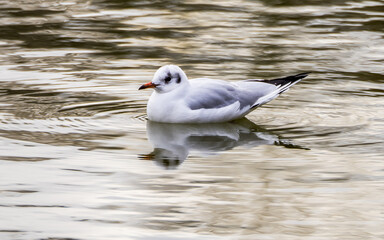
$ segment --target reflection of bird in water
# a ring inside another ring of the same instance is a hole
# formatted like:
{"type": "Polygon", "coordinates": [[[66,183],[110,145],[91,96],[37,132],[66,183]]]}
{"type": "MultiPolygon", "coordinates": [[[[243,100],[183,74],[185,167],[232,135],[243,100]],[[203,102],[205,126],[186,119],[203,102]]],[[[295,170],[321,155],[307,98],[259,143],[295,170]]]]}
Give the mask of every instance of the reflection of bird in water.
{"type": "Polygon", "coordinates": [[[138,157],[145,160],[153,160],[157,163],[167,168],[171,168],[181,164],[188,156],[191,150],[211,154],[232,149],[239,146],[254,147],[261,145],[279,145],[291,148],[303,148],[293,144],[286,140],[282,140],[279,136],[268,131],[257,125],[245,118],[233,122],[223,123],[197,124],[174,124],[160,123],[147,121],[147,132],[148,138],[154,149],[150,154],[143,154],[138,157]]]}

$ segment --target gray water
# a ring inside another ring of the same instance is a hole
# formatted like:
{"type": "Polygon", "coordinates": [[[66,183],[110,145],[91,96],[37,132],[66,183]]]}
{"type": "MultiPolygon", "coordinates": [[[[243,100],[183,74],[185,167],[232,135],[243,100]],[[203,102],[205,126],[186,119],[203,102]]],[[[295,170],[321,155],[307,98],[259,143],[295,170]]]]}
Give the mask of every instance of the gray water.
{"type": "Polygon", "coordinates": [[[281,1],[277,0],[165,1],[82,0],[4,1],[0,2],[0,85],[0,240],[35,240],[220,239],[276,239],[329,240],[384,239],[384,227],[384,1],[281,1]],[[277,99],[251,113],[248,118],[234,123],[191,125],[158,124],[146,120],[146,103],[152,91],[137,91],[140,85],[149,81],[158,67],[170,63],[180,65],[190,78],[207,77],[233,81],[252,78],[271,78],[310,71],[311,75],[277,99]]]}

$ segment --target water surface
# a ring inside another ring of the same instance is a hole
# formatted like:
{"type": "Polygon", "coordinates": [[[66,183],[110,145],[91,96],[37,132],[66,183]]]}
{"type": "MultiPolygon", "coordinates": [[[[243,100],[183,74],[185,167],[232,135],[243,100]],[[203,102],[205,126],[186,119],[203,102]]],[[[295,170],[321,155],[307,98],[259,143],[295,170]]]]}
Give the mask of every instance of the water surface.
{"type": "Polygon", "coordinates": [[[0,50],[0,123],[0,238],[13,240],[36,239],[114,239],[320,239],[383,239],[384,163],[384,75],[383,71],[384,47],[384,1],[197,1],[138,1],[102,0],[20,1],[0,1],[0,50]],[[136,91],[141,84],[150,81],[157,68],[169,63],[180,65],[190,78],[209,77],[232,81],[253,78],[271,78],[310,71],[311,75],[274,101],[251,113],[248,118],[233,123],[193,125],[177,125],[153,123],[146,120],[146,104],[151,91],[136,91]]]}

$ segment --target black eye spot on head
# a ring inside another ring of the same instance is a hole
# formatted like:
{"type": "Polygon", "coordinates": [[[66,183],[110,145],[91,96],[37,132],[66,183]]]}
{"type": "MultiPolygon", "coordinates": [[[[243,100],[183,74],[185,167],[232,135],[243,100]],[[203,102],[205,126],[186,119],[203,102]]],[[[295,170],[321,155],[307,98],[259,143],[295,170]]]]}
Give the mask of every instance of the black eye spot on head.
{"type": "Polygon", "coordinates": [[[164,79],[165,83],[167,84],[171,81],[172,77],[170,72],[169,71],[167,75],[164,79]]]}
{"type": "Polygon", "coordinates": [[[164,79],[165,83],[169,83],[171,81],[171,77],[168,76],[164,79]]]}
{"type": "Polygon", "coordinates": [[[176,73],[176,83],[180,83],[181,82],[181,78],[179,74],[180,73],[176,73]]]}

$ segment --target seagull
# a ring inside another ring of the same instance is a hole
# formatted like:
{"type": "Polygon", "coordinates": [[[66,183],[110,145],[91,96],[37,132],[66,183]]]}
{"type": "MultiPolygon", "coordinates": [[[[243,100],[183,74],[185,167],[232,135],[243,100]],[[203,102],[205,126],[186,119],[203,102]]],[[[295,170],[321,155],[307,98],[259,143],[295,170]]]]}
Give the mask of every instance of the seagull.
{"type": "Polygon", "coordinates": [[[188,79],[186,75],[182,69],[175,65],[166,65],[159,68],[156,72],[151,82],[142,85],[139,89],[153,88],[154,90],[148,101],[147,108],[147,113],[148,119],[155,122],[172,123],[208,123],[227,122],[242,118],[246,115],[260,106],[272,100],[308,75],[308,73],[303,73],[286,77],[269,80],[260,80],[252,79],[234,82],[205,78],[188,79]]]}

